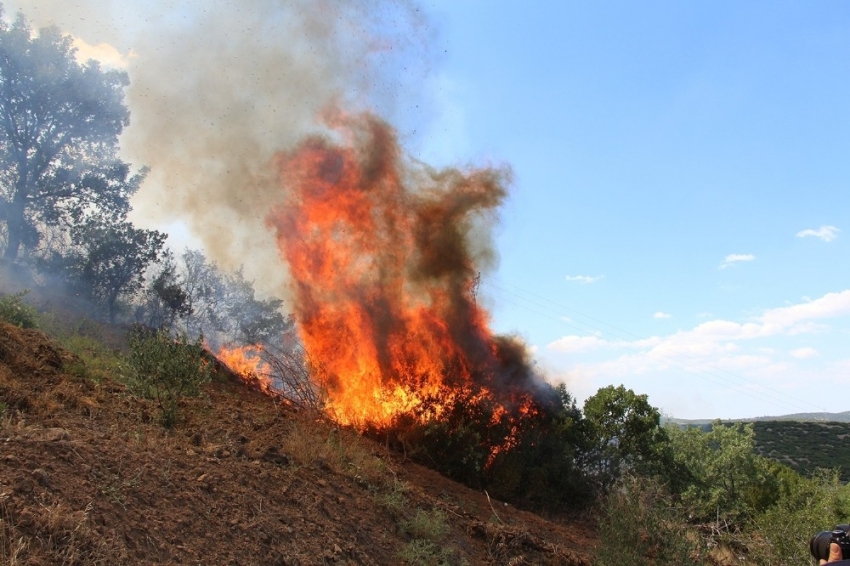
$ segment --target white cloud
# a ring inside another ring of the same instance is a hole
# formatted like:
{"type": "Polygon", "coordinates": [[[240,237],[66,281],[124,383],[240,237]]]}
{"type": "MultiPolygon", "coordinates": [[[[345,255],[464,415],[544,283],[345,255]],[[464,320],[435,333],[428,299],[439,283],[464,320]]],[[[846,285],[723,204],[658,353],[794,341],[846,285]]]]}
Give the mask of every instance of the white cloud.
{"type": "Polygon", "coordinates": [[[811,320],[850,315],[850,289],[840,292],[827,294],[817,299],[794,305],[773,309],[765,312],[759,319],[766,325],[776,325],[785,328],[804,323],[811,323],[811,320]]]}
{"type": "Polygon", "coordinates": [[[129,63],[129,59],[135,55],[131,52],[125,55],[113,46],[107,43],[101,43],[96,45],[92,45],[79,38],[74,38],[73,43],[73,47],[77,48],[76,57],[77,61],[82,63],[92,59],[96,60],[105,66],[116,68],[126,68],[129,63]]]}
{"type": "Polygon", "coordinates": [[[798,232],[796,236],[800,238],[809,237],[817,237],[825,242],[829,242],[837,238],[838,234],[841,230],[835,226],[825,225],[817,229],[806,229],[798,232]]]}
{"type": "Polygon", "coordinates": [[[667,319],[672,318],[671,314],[660,311],[654,313],[653,318],[658,319],[667,319]]]}
{"type": "Polygon", "coordinates": [[[819,355],[818,351],[811,347],[803,347],[791,351],[790,354],[793,357],[799,359],[805,359],[815,357],[819,355]]]}
{"type": "MultiPolygon", "coordinates": [[[[628,379],[638,390],[663,392],[667,390],[663,380],[670,379],[677,383],[687,379],[727,395],[731,391],[752,391],[750,398],[763,403],[766,411],[771,411],[770,401],[793,406],[796,393],[787,398],[776,397],[775,392],[782,390],[794,391],[812,373],[811,362],[823,356],[811,346],[794,349],[777,348],[767,340],[773,338],[790,339],[803,333],[830,330],[827,322],[840,317],[850,317],[850,289],[827,294],[813,300],[767,310],[747,320],[737,321],[718,319],[704,321],[691,328],[663,336],[632,340],[586,336],[566,336],[548,345],[545,350],[570,353],[565,370],[574,381],[589,389],[628,379]],[[790,356],[800,362],[791,364],[785,356],[790,356]],[[768,394],[760,389],[762,383],[767,389],[775,393],[768,394]]],[[[850,359],[844,372],[850,380],[850,359]]],[[[724,403],[718,410],[730,410],[724,403]]]]}
{"type": "Polygon", "coordinates": [[[584,284],[590,284],[598,281],[604,278],[604,275],[593,276],[581,275],[567,275],[565,280],[572,282],[578,282],[584,284]]]}
{"type": "Polygon", "coordinates": [[[755,256],[752,254],[730,254],[725,257],[723,263],[719,267],[719,269],[724,269],[736,263],[745,262],[750,262],[755,260],[755,256]]]}
{"type": "Polygon", "coordinates": [[[584,352],[606,346],[610,344],[609,342],[596,336],[585,336],[567,335],[549,344],[547,348],[558,352],[571,353],[584,352]]]}

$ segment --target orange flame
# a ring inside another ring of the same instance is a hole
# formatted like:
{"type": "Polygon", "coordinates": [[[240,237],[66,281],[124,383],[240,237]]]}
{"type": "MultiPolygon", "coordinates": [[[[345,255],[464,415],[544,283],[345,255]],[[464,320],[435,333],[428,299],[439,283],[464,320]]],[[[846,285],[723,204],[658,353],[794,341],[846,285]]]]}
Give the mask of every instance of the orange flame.
{"type": "Polygon", "coordinates": [[[265,364],[260,357],[263,350],[260,345],[250,345],[248,346],[230,348],[224,345],[218,350],[216,357],[245,382],[258,386],[260,390],[268,394],[273,393],[273,385],[265,364]]]}
{"type": "MultiPolygon", "coordinates": [[[[324,137],[312,137],[291,152],[278,155],[276,163],[287,199],[270,214],[266,222],[276,231],[279,248],[290,269],[295,312],[300,338],[310,358],[322,364],[313,373],[328,394],[327,412],[341,424],[386,426],[397,415],[419,408],[425,399],[452,400],[452,391],[473,386],[480,396],[490,397],[512,414],[531,399],[533,377],[522,348],[512,341],[495,337],[488,328],[488,315],[474,300],[477,264],[494,256],[488,246],[482,244],[483,225],[505,196],[506,171],[494,169],[437,171],[405,162],[390,126],[369,114],[350,117],[336,115],[332,125],[347,144],[336,145],[324,137]]],[[[440,404],[428,406],[434,417],[439,417],[440,404]]]]}

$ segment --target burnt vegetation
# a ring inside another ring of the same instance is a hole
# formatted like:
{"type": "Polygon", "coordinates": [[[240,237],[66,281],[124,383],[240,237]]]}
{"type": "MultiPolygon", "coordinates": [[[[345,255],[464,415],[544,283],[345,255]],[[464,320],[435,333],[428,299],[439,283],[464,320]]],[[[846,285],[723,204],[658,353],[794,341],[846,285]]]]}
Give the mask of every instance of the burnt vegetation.
{"type": "MultiPolygon", "coordinates": [[[[192,480],[192,511],[251,538],[252,563],[299,564],[342,562],[357,564],[588,564],[591,554],[597,564],[798,564],[808,560],[806,542],[813,533],[850,518],[845,476],[850,460],[839,448],[850,431],[843,425],[800,423],[715,424],[706,430],[662,425],[660,413],[643,396],[621,386],[602,388],[580,407],[564,385],[551,385],[538,377],[515,340],[490,334],[474,295],[478,272],[467,239],[476,227],[469,210],[495,208],[505,194],[506,171],[420,171],[433,185],[417,202],[398,185],[398,152],[388,125],[371,118],[356,124],[379,143],[362,170],[339,149],[330,148],[337,161],[318,160],[322,191],[304,192],[324,198],[345,175],[355,177],[359,195],[382,201],[382,195],[368,195],[371,184],[392,185],[397,201],[416,214],[396,217],[382,208],[379,248],[382,297],[356,286],[354,296],[371,298],[371,334],[381,338],[380,367],[399,357],[414,368],[416,356],[401,346],[401,357],[386,346],[420,338],[419,329],[408,336],[410,314],[391,310],[412,286],[432,299],[430,311],[413,301],[436,335],[454,337],[458,346],[439,369],[440,389],[423,388],[417,403],[383,423],[346,426],[326,420],[328,397],[342,389],[334,353],[352,344],[326,343],[322,359],[311,357],[295,330],[296,317],[313,331],[329,320],[321,299],[336,289],[299,285],[293,316],[280,298],[262,296],[240,270],[226,272],[197,249],[174,254],[162,232],[135,227],[129,219],[130,199],[145,179],[146,168],[135,172],[118,158],[119,136],[130,118],[123,99],[126,74],[76,60],[70,38],[53,29],[33,31],[21,16],[13,24],[0,23],[0,244],[4,250],[0,284],[0,434],[21,453],[1,462],[15,474],[0,474],[0,561],[12,564],[109,564],[197,560],[205,541],[192,516],[179,519],[176,528],[189,530],[189,542],[125,525],[124,535],[108,526],[124,511],[140,523],[154,519],[145,497],[165,506],[169,486],[192,480]],[[381,540],[374,525],[360,523],[347,541],[317,551],[310,541],[335,528],[316,520],[297,532],[283,512],[310,505],[337,521],[359,522],[345,500],[366,497],[384,512],[377,524],[394,534],[381,540]],[[518,506],[568,523],[593,517],[599,526],[599,546],[575,550],[505,520],[518,506]],[[401,480],[396,466],[412,460],[487,496],[473,514],[460,502],[422,495],[401,480]],[[259,347],[264,368],[237,380],[210,352],[223,345],[259,347]],[[50,474],[73,474],[77,467],[89,483],[80,487],[92,501],[64,494],[50,474]],[[57,459],[53,469],[24,466],[46,441],[57,459]],[[268,396],[253,397],[248,411],[235,388],[246,381],[260,386],[268,396]],[[202,455],[206,463],[236,462],[223,474],[184,460],[202,455]],[[333,476],[340,494],[332,499],[315,486],[327,482],[316,470],[333,476]],[[120,457],[98,457],[96,442],[118,443],[120,457]],[[412,243],[413,260],[382,244],[396,240],[412,243]],[[50,422],[72,423],[88,444],[82,449],[68,431],[50,422]],[[217,403],[228,408],[227,430],[216,428],[217,403]],[[215,497],[218,488],[249,503],[240,507],[215,497]],[[450,544],[464,533],[481,543],[479,547],[450,544]],[[399,284],[387,266],[398,265],[411,280],[399,284]],[[436,315],[457,323],[444,330],[436,315]],[[267,495],[267,481],[284,491],[267,495]],[[142,455],[164,464],[155,470],[142,455]],[[289,555],[277,549],[295,544],[289,555]]],[[[276,210],[278,237],[300,226],[299,209],[276,210]]],[[[339,240],[361,246],[362,236],[334,225],[339,240]]],[[[367,217],[355,209],[346,220],[354,228],[367,217]]],[[[327,145],[310,139],[303,148],[310,155],[327,145]]],[[[279,164],[296,164],[296,154],[279,156],[279,164]]],[[[362,283],[353,267],[341,274],[362,283]]],[[[312,232],[319,247],[329,239],[312,232]]]]}

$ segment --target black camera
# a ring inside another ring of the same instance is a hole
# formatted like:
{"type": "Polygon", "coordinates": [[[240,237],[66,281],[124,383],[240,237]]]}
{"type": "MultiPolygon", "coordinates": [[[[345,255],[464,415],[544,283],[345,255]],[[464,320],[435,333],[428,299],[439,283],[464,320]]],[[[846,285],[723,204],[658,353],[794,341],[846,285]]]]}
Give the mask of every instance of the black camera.
{"type": "Polygon", "coordinates": [[[835,543],[840,546],[842,553],[842,558],[846,559],[850,558],[850,536],[847,531],[850,531],[850,525],[846,524],[838,525],[831,531],[823,531],[814,536],[810,541],[810,550],[813,557],[817,560],[827,560],[829,557],[831,543],[835,543]]]}

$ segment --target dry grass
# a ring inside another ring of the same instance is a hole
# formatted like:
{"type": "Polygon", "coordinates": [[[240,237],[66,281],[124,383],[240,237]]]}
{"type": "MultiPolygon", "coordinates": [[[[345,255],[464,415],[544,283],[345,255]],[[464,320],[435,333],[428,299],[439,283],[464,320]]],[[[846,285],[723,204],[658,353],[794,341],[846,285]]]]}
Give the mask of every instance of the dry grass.
{"type": "Polygon", "coordinates": [[[298,415],[290,423],[282,442],[282,449],[297,462],[303,465],[317,465],[337,473],[351,477],[360,483],[372,486],[384,486],[392,480],[393,474],[387,463],[374,452],[375,445],[364,440],[356,432],[332,425],[318,418],[314,414],[305,416],[298,415]]]}
{"type": "Polygon", "coordinates": [[[22,538],[15,540],[15,531],[13,527],[13,518],[7,506],[7,502],[9,498],[9,493],[3,489],[4,485],[0,484],[0,563],[12,565],[19,563],[19,555],[25,550],[26,544],[22,538]]]}
{"type": "Polygon", "coordinates": [[[128,560],[125,549],[109,539],[103,538],[95,529],[90,515],[93,508],[90,503],[85,509],[74,510],[62,503],[43,505],[39,513],[29,514],[20,518],[21,526],[34,534],[30,539],[38,542],[40,547],[28,549],[34,552],[44,553],[61,566],[81,565],[104,566],[126,564],[128,560]]]}

